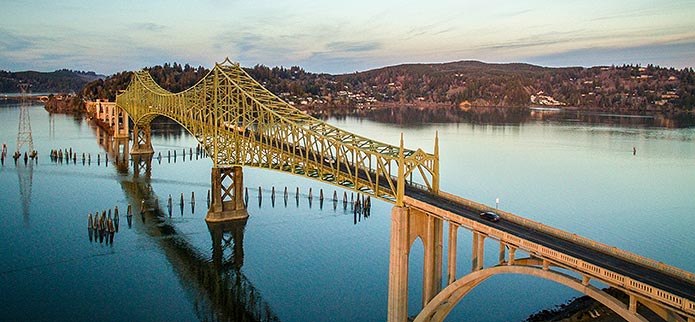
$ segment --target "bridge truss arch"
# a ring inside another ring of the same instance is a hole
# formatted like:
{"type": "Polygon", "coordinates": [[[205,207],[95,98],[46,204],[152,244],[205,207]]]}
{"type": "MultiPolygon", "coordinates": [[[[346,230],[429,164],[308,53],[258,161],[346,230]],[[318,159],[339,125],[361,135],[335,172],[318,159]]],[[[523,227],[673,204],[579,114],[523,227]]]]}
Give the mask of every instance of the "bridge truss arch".
{"type": "Polygon", "coordinates": [[[136,126],[146,126],[157,116],[162,115],[179,123],[198,140],[212,158],[215,167],[248,166],[270,169],[307,177],[354,190],[391,202],[401,201],[405,185],[424,187],[427,191],[437,192],[439,188],[439,173],[437,142],[434,155],[420,149],[414,150],[404,149],[401,139],[401,146],[389,145],[343,130],[312,117],[280,99],[252,78],[238,65],[226,59],[223,63],[219,63],[193,87],[179,93],[172,93],[164,89],[144,70],[135,72],[127,89],[117,97],[116,104],[130,116],[136,126]]]}

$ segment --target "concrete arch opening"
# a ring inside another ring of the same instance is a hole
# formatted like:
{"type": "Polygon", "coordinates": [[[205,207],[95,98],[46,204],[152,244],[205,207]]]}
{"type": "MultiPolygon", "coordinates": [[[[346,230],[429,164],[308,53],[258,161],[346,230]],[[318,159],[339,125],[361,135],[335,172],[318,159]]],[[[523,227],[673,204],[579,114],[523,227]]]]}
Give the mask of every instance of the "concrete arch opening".
{"type": "Polygon", "coordinates": [[[647,320],[640,315],[629,310],[628,306],[595,286],[582,284],[582,281],[568,275],[554,271],[531,266],[506,265],[487,268],[473,272],[457,280],[444,289],[427,304],[416,318],[415,321],[443,321],[452,309],[457,305],[459,301],[473,289],[487,279],[495,275],[506,274],[520,274],[533,276],[553,281],[569,287],[591,297],[612,310],[626,320],[631,322],[633,321],[646,322],[647,320]]]}
{"type": "Polygon", "coordinates": [[[408,253],[409,270],[408,273],[408,316],[415,316],[423,309],[426,304],[422,301],[423,293],[424,269],[425,265],[424,260],[425,244],[421,237],[417,236],[411,241],[408,253]]]}

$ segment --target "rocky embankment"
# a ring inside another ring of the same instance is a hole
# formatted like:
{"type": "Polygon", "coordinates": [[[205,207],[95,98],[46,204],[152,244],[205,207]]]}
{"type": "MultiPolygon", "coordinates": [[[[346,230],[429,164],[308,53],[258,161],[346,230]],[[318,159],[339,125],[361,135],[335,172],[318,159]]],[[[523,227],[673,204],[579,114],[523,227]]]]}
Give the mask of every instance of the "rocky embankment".
{"type": "Polygon", "coordinates": [[[86,107],[84,102],[81,98],[77,96],[59,95],[51,95],[48,100],[45,104],[45,108],[48,112],[55,113],[66,113],[73,114],[82,113],[86,112],[86,107]]]}
{"type": "MultiPolygon", "coordinates": [[[[562,304],[553,309],[545,309],[530,316],[523,322],[579,322],[583,321],[602,322],[620,322],[625,320],[606,306],[593,299],[588,296],[581,296],[570,301],[566,304],[562,304]]],[[[623,292],[614,288],[608,288],[603,290],[626,305],[629,299],[627,295],[623,292]]],[[[660,317],[643,306],[638,306],[638,312],[649,321],[664,321],[660,317]]]]}

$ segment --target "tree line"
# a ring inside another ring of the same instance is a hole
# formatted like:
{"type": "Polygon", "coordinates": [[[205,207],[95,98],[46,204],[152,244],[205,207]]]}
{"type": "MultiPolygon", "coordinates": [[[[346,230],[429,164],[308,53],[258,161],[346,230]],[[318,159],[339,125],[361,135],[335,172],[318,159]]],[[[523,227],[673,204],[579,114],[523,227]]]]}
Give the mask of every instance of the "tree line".
{"type": "MultiPolygon", "coordinates": [[[[304,109],[354,108],[368,101],[376,108],[381,104],[398,104],[459,107],[465,104],[476,106],[526,107],[535,105],[530,96],[541,94],[551,97],[565,106],[571,106],[589,109],[616,109],[632,111],[655,110],[695,110],[695,73],[692,68],[677,69],[654,66],[624,65],[618,66],[550,68],[526,64],[491,64],[474,61],[461,61],[442,64],[407,64],[347,74],[335,75],[308,72],[298,66],[286,67],[270,67],[259,65],[245,69],[247,73],[272,92],[288,101],[298,103],[309,98],[314,98],[304,109]]],[[[194,85],[210,72],[202,66],[194,67],[187,64],[166,64],[145,68],[160,86],[172,92],[180,92],[194,85]]],[[[133,72],[124,71],[102,79],[96,79],[84,85],[78,93],[85,100],[103,99],[114,101],[118,92],[128,86],[133,72]]]]}

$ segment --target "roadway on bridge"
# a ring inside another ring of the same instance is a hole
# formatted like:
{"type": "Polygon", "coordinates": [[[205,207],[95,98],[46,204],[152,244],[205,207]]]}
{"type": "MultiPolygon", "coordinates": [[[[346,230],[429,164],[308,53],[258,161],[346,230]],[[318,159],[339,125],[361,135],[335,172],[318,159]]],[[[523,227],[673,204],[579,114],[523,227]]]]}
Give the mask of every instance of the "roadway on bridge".
{"type": "MultiPolygon", "coordinates": [[[[481,219],[478,211],[470,209],[463,205],[450,200],[413,187],[408,185],[405,190],[405,194],[410,197],[430,204],[439,208],[498,229],[551,249],[555,250],[573,257],[633,279],[661,289],[675,295],[695,301],[695,284],[674,276],[658,271],[643,266],[600,251],[582,246],[567,240],[508,221],[502,220],[495,223],[481,219]]],[[[317,157],[318,153],[310,153],[306,148],[302,147],[292,151],[287,147],[287,153],[294,154],[314,162],[324,163],[317,157]]],[[[348,163],[338,161],[337,170],[347,174],[351,173],[348,163]]],[[[357,168],[357,176],[361,179],[367,181],[369,176],[364,169],[357,168]]],[[[380,176],[379,186],[389,190],[386,178],[380,176]]],[[[265,136],[254,133],[253,137],[260,142],[264,140],[265,136]]],[[[250,133],[246,132],[244,136],[251,137],[250,133]]]]}
{"type": "Polygon", "coordinates": [[[408,187],[404,193],[408,196],[426,202],[439,208],[482,223],[568,255],[633,279],[645,283],[690,300],[695,300],[695,285],[679,278],[627,261],[611,255],[578,245],[572,242],[529,228],[507,221],[492,222],[481,219],[479,213],[453,201],[416,189],[408,187]]]}

